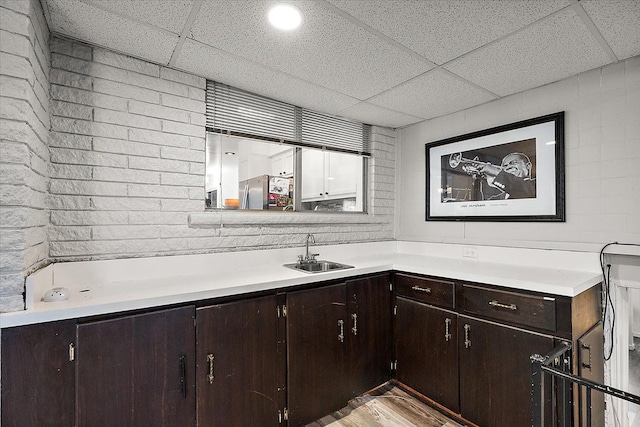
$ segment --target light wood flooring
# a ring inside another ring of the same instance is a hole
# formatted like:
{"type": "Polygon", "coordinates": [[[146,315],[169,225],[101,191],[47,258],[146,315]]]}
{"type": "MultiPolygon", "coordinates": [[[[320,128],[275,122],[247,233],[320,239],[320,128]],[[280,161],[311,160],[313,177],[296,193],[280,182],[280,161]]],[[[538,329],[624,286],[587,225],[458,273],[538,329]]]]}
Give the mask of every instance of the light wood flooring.
{"type": "Polygon", "coordinates": [[[399,388],[392,385],[386,385],[368,394],[358,397],[352,400],[349,405],[336,412],[308,425],[308,427],[321,427],[325,426],[338,427],[462,427],[462,425],[448,418],[436,410],[408,394],[399,388]]]}

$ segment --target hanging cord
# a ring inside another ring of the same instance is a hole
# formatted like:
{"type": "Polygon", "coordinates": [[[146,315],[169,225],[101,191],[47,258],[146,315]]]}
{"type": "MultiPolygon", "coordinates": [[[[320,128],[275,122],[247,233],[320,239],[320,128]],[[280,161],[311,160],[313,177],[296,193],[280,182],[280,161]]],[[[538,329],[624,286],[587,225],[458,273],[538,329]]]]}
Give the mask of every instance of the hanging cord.
{"type": "Polygon", "coordinates": [[[607,314],[610,310],[611,315],[609,337],[605,336],[605,342],[608,337],[609,339],[609,350],[607,355],[605,355],[605,361],[609,361],[612,356],[614,345],[613,347],[615,320],[615,309],[612,298],[610,286],[611,264],[609,263],[605,264],[605,256],[604,252],[606,248],[613,245],[626,246],[633,246],[640,247],[640,244],[628,243],[611,242],[604,245],[600,251],[600,263],[604,284],[604,295],[603,322],[607,321],[607,314]]]}

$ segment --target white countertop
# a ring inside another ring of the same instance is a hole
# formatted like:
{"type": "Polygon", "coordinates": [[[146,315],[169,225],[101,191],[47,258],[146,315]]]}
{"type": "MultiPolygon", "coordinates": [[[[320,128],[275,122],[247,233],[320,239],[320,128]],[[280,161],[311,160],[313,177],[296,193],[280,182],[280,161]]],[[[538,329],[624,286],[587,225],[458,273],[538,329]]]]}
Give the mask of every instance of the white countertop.
{"type": "Polygon", "coordinates": [[[4,328],[21,325],[133,310],[283,288],[359,275],[393,270],[482,283],[563,296],[573,297],[602,281],[597,253],[505,248],[480,246],[472,248],[479,258],[466,258],[461,255],[467,246],[444,244],[407,242],[379,242],[314,247],[313,251],[322,254],[317,258],[353,265],[351,269],[311,274],[283,267],[284,263],[296,262],[297,255],[304,252],[304,248],[294,248],[214,254],[53,264],[35,273],[27,279],[27,311],[0,314],[0,326],[4,328]],[[70,299],[53,303],[40,301],[44,292],[54,287],[69,288],[70,299]]]}

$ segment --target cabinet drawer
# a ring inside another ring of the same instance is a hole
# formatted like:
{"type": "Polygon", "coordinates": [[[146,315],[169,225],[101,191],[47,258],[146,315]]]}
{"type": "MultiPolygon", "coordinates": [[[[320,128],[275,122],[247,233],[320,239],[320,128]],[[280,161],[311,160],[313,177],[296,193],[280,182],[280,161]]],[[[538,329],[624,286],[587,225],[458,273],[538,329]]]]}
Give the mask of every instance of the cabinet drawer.
{"type": "Polygon", "coordinates": [[[502,321],[550,331],[556,331],[556,302],[554,298],[515,292],[504,291],[464,284],[459,287],[459,297],[458,301],[460,309],[464,312],[502,321]]]}
{"type": "Polygon", "coordinates": [[[404,296],[434,305],[450,308],[454,308],[454,283],[441,280],[402,274],[396,274],[395,279],[398,295],[404,296]]]}

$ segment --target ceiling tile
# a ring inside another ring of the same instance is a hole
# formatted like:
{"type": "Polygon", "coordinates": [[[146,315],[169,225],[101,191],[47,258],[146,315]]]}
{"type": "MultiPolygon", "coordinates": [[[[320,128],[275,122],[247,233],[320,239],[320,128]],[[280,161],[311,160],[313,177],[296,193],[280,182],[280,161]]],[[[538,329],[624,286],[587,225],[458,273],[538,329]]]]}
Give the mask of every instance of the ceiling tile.
{"type": "Polygon", "coordinates": [[[359,102],[358,100],[313,84],[278,71],[270,69],[191,40],[186,40],[177,58],[175,67],[185,71],[245,90],[305,108],[329,114],[334,114],[359,102]]]}
{"type": "Polygon", "coordinates": [[[640,54],[640,1],[618,0],[583,0],[580,3],[620,61],[636,55],[640,54]]]}
{"type": "Polygon", "coordinates": [[[178,41],[178,37],[167,32],[137,23],[76,0],[48,0],[47,4],[49,9],[51,31],[57,33],[65,35],[99,46],[105,47],[156,63],[167,64],[178,41]]]}
{"type": "Polygon", "coordinates": [[[569,0],[509,1],[499,0],[437,0],[433,1],[379,0],[326,0],[352,16],[437,64],[442,64],[472,50],[506,35],[554,12],[570,4],[569,0]]]}
{"type": "Polygon", "coordinates": [[[386,127],[399,128],[425,120],[422,118],[413,116],[395,111],[368,103],[363,102],[357,104],[342,111],[340,111],[338,115],[369,124],[386,127]]]}
{"type": "Polygon", "coordinates": [[[425,119],[443,115],[471,107],[495,99],[492,95],[452,75],[444,70],[436,69],[375,97],[371,98],[369,102],[411,115],[421,117],[425,119]]]}
{"type": "Polygon", "coordinates": [[[477,50],[445,66],[445,68],[494,93],[505,96],[556,81],[610,63],[608,57],[573,10],[569,9],[544,21],[506,38],[477,50]]]}
{"type": "Polygon", "coordinates": [[[113,11],[122,15],[128,16],[134,19],[172,32],[180,35],[187,21],[193,5],[193,0],[186,0],[180,1],[174,0],[170,1],[162,0],[93,0],[88,3],[97,5],[99,7],[113,11]]]}
{"type": "Polygon", "coordinates": [[[219,0],[204,2],[192,29],[192,35],[194,39],[267,66],[290,74],[344,94],[363,100],[432,68],[427,62],[353,24],[348,20],[313,1],[303,0],[290,2],[299,7],[303,14],[303,24],[297,31],[283,32],[271,28],[266,19],[268,6],[274,2],[257,0],[233,2],[219,0]]]}

